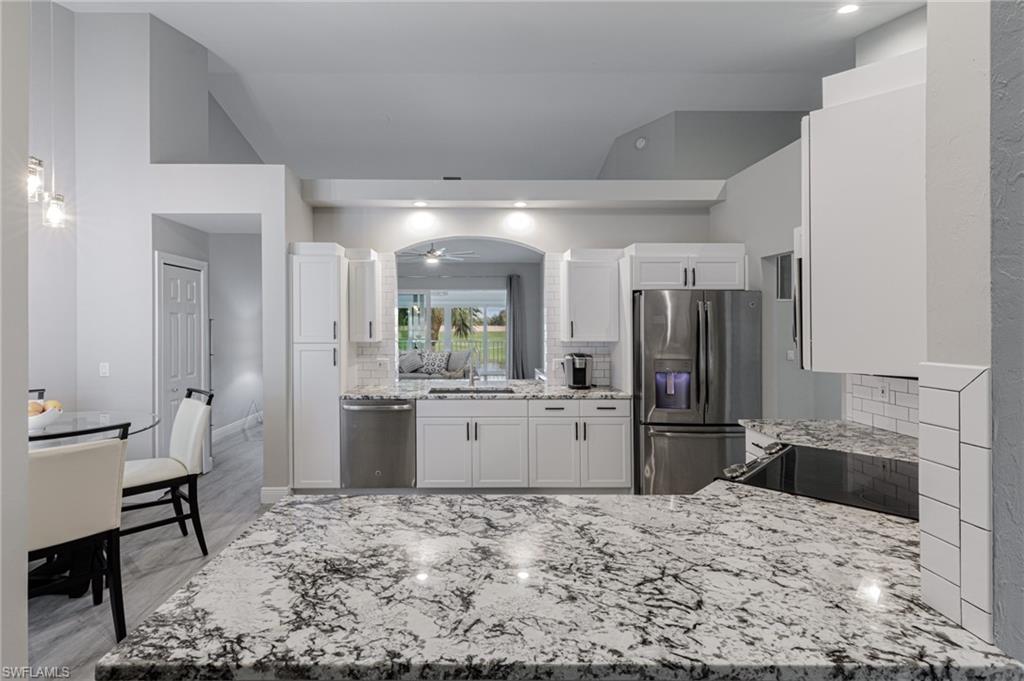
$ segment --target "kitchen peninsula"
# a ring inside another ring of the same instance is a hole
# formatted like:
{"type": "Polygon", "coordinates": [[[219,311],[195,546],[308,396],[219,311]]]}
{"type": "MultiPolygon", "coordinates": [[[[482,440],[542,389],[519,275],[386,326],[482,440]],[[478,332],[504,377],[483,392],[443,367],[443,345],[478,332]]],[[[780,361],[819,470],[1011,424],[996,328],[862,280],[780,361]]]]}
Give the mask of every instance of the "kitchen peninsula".
{"type": "Polygon", "coordinates": [[[295,496],[278,503],[96,666],[96,679],[269,678],[423,678],[874,679],[1023,679],[1023,666],[922,604],[918,572],[917,524],[909,520],[720,481],[692,496],[295,496]]]}

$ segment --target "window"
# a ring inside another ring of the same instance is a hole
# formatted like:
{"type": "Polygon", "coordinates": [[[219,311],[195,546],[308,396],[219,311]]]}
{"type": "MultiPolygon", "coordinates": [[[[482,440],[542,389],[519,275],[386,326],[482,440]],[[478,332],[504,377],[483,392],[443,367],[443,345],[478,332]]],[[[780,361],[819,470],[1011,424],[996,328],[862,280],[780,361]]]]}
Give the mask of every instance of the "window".
{"type": "Polygon", "coordinates": [[[792,300],[793,287],[792,272],[792,253],[787,253],[776,256],[776,300],[783,301],[787,301],[792,300]]]}
{"type": "Polygon", "coordinates": [[[478,374],[488,376],[507,376],[507,314],[505,290],[430,290],[426,291],[400,291],[398,298],[398,341],[400,353],[415,349],[426,350],[471,351],[478,374]]]}

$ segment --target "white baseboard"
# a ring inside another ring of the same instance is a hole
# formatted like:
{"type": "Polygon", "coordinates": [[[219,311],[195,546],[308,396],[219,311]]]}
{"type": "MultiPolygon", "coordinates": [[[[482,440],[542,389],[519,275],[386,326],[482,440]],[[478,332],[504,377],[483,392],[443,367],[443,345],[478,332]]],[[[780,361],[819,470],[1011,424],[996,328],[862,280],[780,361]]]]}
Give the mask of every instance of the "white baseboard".
{"type": "Polygon", "coordinates": [[[261,504],[268,505],[273,504],[290,495],[291,491],[289,487],[262,487],[260,493],[260,498],[261,504]]]}
{"type": "Polygon", "coordinates": [[[212,434],[212,440],[215,443],[235,433],[240,432],[245,429],[249,422],[254,419],[259,423],[262,419],[262,412],[258,412],[247,416],[228,424],[213,429],[212,434]]]}

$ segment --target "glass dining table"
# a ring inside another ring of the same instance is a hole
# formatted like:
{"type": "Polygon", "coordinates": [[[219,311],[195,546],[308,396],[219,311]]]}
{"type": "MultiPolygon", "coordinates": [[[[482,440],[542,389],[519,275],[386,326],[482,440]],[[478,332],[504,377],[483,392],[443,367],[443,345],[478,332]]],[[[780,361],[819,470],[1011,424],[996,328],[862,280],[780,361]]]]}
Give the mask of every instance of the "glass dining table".
{"type": "MultiPolygon", "coordinates": [[[[159,422],[159,417],[154,413],[143,411],[128,411],[114,410],[112,411],[65,411],[52,423],[37,431],[30,430],[28,434],[29,448],[33,449],[73,443],[90,439],[96,439],[95,435],[82,435],[83,432],[109,425],[129,423],[129,437],[152,430],[159,422]],[[53,437],[60,434],[59,438],[53,437]]],[[[106,433],[102,437],[116,436],[116,434],[106,433]]]]}

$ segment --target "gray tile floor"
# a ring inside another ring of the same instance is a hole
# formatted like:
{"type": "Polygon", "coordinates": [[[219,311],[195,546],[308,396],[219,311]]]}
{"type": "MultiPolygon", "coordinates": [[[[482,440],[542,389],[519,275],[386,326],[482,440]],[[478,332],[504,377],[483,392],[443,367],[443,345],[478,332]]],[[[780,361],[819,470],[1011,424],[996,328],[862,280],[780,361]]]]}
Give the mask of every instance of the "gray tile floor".
{"type": "MultiPolygon", "coordinates": [[[[191,576],[243,531],[260,513],[259,499],[262,475],[262,428],[257,426],[215,444],[215,469],[199,479],[199,494],[203,525],[210,556],[204,559],[189,524],[189,536],[182,537],[176,524],[122,538],[121,550],[127,627],[129,632],[161,604],[191,576]]],[[[32,666],[69,667],[72,679],[94,679],[94,663],[116,644],[108,598],[105,594],[103,604],[94,607],[90,596],[77,599],[54,595],[29,600],[29,657],[32,666]]],[[[125,526],[157,519],[172,511],[170,505],[133,512],[125,516],[125,526]]]]}

